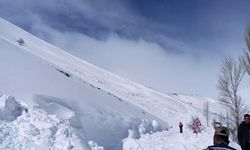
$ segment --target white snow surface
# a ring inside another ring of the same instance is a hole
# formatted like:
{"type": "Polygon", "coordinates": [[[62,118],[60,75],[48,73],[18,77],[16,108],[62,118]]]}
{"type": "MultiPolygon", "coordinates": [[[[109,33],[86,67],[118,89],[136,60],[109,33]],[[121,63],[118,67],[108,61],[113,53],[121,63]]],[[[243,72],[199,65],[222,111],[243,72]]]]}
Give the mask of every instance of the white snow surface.
{"type": "MultiPolygon", "coordinates": [[[[24,102],[11,101],[7,108],[5,104],[6,99],[11,99],[10,97],[3,95],[0,100],[1,113],[0,117],[1,125],[1,136],[0,145],[1,149],[70,149],[114,150],[153,149],[166,150],[170,149],[187,150],[198,150],[206,147],[212,144],[212,139],[213,129],[205,126],[201,134],[196,138],[188,126],[193,115],[201,120],[202,124],[206,124],[206,120],[203,114],[204,103],[209,102],[211,118],[210,126],[213,118],[217,118],[219,114],[226,112],[217,100],[209,98],[182,95],[177,93],[166,94],[147,88],[132,81],[125,79],[76,57],[26,32],[5,20],[0,18],[0,94],[12,95],[24,102]],[[184,122],[184,134],[178,134],[178,121],[184,122]],[[21,46],[17,41],[21,38],[25,41],[21,46]]],[[[232,142],[233,147],[238,145],[232,142]]]]}
{"type": "MultiPolygon", "coordinates": [[[[208,145],[212,145],[213,141],[212,142],[213,132],[214,132],[212,128],[208,128],[204,130],[203,129],[202,133],[197,135],[192,133],[192,131],[188,129],[186,131],[184,128],[184,133],[182,134],[179,133],[178,130],[174,130],[159,132],[152,134],[147,134],[143,135],[140,139],[136,139],[129,137],[123,140],[124,143],[123,148],[125,150],[201,150],[207,148],[208,145]]],[[[239,150],[242,149],[236,143],[232,142],[229,145],[239,150]]]]}
{"type": "Polygon", "coordinates": [[[5,118],[1,117],[0,122],[0,149],[7,149],[11,150],[15,149],[22,150],[28,150],[26,149],[33,150],[41,149],[60,150],[76,150],[85,149],[81,145],[81,140],[77,137],[76,132],[70,125],[68,121],[59,118],[54,115],[51,115],[40,109],[36,108],[26,108],[16,101],[14,97],[3,95],[0,98],[1,103],[5,103],[3,106],[2,104],[0,110],[8,110],[8,112],[2,111],[0,112],[0,116],[4,116],[5,118]],[[8,118],[15,118],[14,120],[8,118]]]}

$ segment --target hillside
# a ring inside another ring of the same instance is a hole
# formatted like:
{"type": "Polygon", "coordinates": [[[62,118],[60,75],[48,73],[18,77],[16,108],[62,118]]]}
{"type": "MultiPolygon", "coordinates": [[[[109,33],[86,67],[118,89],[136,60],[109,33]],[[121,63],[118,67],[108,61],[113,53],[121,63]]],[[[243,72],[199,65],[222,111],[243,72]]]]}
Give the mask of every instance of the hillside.
{"type": "MultiPolygon", "coordinates": [[[[159,132],[151,136],[162,134],[161,138],[168,136],[171,139],[177,139],[170,136],[169,133],[175,133],[177,124],[180,120],[187,126],[192,116],[198,116],[204,123],[203,107],[205,102],[209,102],[211,114],[216,118],[216,113],[223,113],[223,110],[216,100],[208,98],[204,98],[179,94],[164,94],[149,88],[145,87],[127,79],[125,79],[105,70],[69,54],[62,50],[26,32],[5,20],[0,19],[0,67],[1,71],[0,78],[0,94],[12,95],[17,99],[25,102],[31,110],[35,106],[49,114],[54,115],[61,119],[70,123],[70,127],[74,128],[82,144],[85,149],[90,149],[88,141],[94,141],[108,150],[129,149],[123,146],[122,140],[129,136],[129,138],[142,140],[146,137],[140,132],[141,126],[146,130],[143,134],[159,132]],[[25,44],[20,45],[17,41],[22,38],[25,44]],[[129,135],[128,130],[133,130],[133,135],[129,135]]],[[[204,142],[196,143],[191,139],[189,143],[195,144],[197,149],[204,147],[204,142]]],[[[200,140],[207,141],[211,138],[211,134],[209,134],[200,140]]],[[[169,139],[169,143],[174,142],[169,139]]],[[[179,149],[186,148],[184,146],[179,149]]]]}

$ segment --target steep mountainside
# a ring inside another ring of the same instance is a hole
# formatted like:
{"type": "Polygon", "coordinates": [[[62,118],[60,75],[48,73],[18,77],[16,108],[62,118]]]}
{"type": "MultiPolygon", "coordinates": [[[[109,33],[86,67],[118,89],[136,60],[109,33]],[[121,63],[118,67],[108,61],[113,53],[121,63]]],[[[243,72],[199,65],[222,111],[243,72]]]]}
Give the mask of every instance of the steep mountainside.
{"type": "Polygon", "coordinates": [[[187,96],[179,94],[165,94],[145,87],[127,79],[125,79],[105,70],[69,54],[62,50],[26,32],[12,24],[0,18],[0,67],[1,71],[0,78],[0,94],[12,95],[28,104],[29,108],[35,105],[35,107],[43,110],[50,115],[55,115],[65,121],[70,123],[70,127],[74,128],[81,142],[85,147],[90,148],[87,141],[94,141],[101,145],[106,149],[110,150],[115,149],[115,150],[122,149],[122,140],[128,136],[137,139],[143,136],[142,134],[151,133],[164,130],[176,130],[176,124],[181,120],[186,126],[190,121],[191,116],[198,116],[203,123],[206,119],[202,113],[205,101],[210,104],[210,112],[216,118],[216,113],[220,113],[224,111],[215,99],[205,98],[191,96],[187,96]],[[128,133],[129,128],[132,132],[128,133]],[[19,42],[22,38],[23,42],[19,42]]]}

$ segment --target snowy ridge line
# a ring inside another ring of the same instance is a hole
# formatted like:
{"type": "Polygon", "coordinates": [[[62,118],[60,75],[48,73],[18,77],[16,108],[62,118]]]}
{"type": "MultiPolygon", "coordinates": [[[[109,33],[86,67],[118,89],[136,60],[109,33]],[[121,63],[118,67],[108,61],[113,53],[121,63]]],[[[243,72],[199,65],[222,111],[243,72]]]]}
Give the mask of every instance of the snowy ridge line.
{"type": "Polygon", "coordinates": [[[122,78],[110,72],[96,66],[78,58],[38,38],[8,22],[0,18],[0,27],[2,28],[1,33],[1,38],[9,43],[14,45],[44,60],[57,68],[59,68],[68,73],[79,80],[90,84],[107,92],[112,94],[117,97],[141,108],[150,113],[160,117],[166,121],[170,119],[167,119],[173,115],[167,116],[165,114],[172,114],[176,112],[183,112],[185,115],[186,109],[181,103],[176,101],[171,97],[162,93],[155,91],[151,89],[138,84],[130,80],[122,78]],[[17,42],[18,38],[23,38],[25,42],[25,46],[19,46],[17,42]],[[166,108],[165,110],[158,110],[159,105],[166,108]],[[11,27],[12,32],[11,36],[8,32],[11,27]],[[174,105],[176,107],[171,107],[174,105]]]}

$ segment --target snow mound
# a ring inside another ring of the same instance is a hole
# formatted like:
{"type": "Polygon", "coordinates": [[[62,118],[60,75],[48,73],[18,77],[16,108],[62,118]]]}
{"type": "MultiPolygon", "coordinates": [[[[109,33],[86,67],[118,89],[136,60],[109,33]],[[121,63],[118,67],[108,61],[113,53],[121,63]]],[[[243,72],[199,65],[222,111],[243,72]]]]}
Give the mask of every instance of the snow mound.
{"type": "Polygon", "coordinates": [[[128,131],[128,137],[136,139],[139,139],[142,135],[155,133],[156,132],[162,131],[162,128],[156,120],[154,120],[142,119],[138,120],[134,119],[136,120],[132,123],[131,122],[131,127],[128,131]]]}
{"type": "Polygon", "coordinates": [[[16,98],[9,96],[2,96],[0,99],[0,120],[8,121],[12,121],[16,119],[16,118],[22,114],[23,110],[27,110],[26,111],[28,110],[14,99],[16,98]]]}
{"type": "Polygon", "coordinates": [[[104,147],[103,146],[99,146],[96,142],[92,141],[89,141],[88,144],[91,148],[91,150],[104,150],[104,147]]]}
{"type": "Polygon", "coordinates": [[[16,101],[14,97],[4,95],[0,97],[0,117],[0,149],[14,149],[25,150],[23,149],[37,150],[41,149],[44,150],[48,149],[51,150],[71,150],[85,149],[81,146],[81,142],[77,135],[75,131],[70,125],[68,121],[61,119],[54,115],[50,115],[41,109],[36,108],[28,109],[24,106],[20,102],[16,101]]]}

